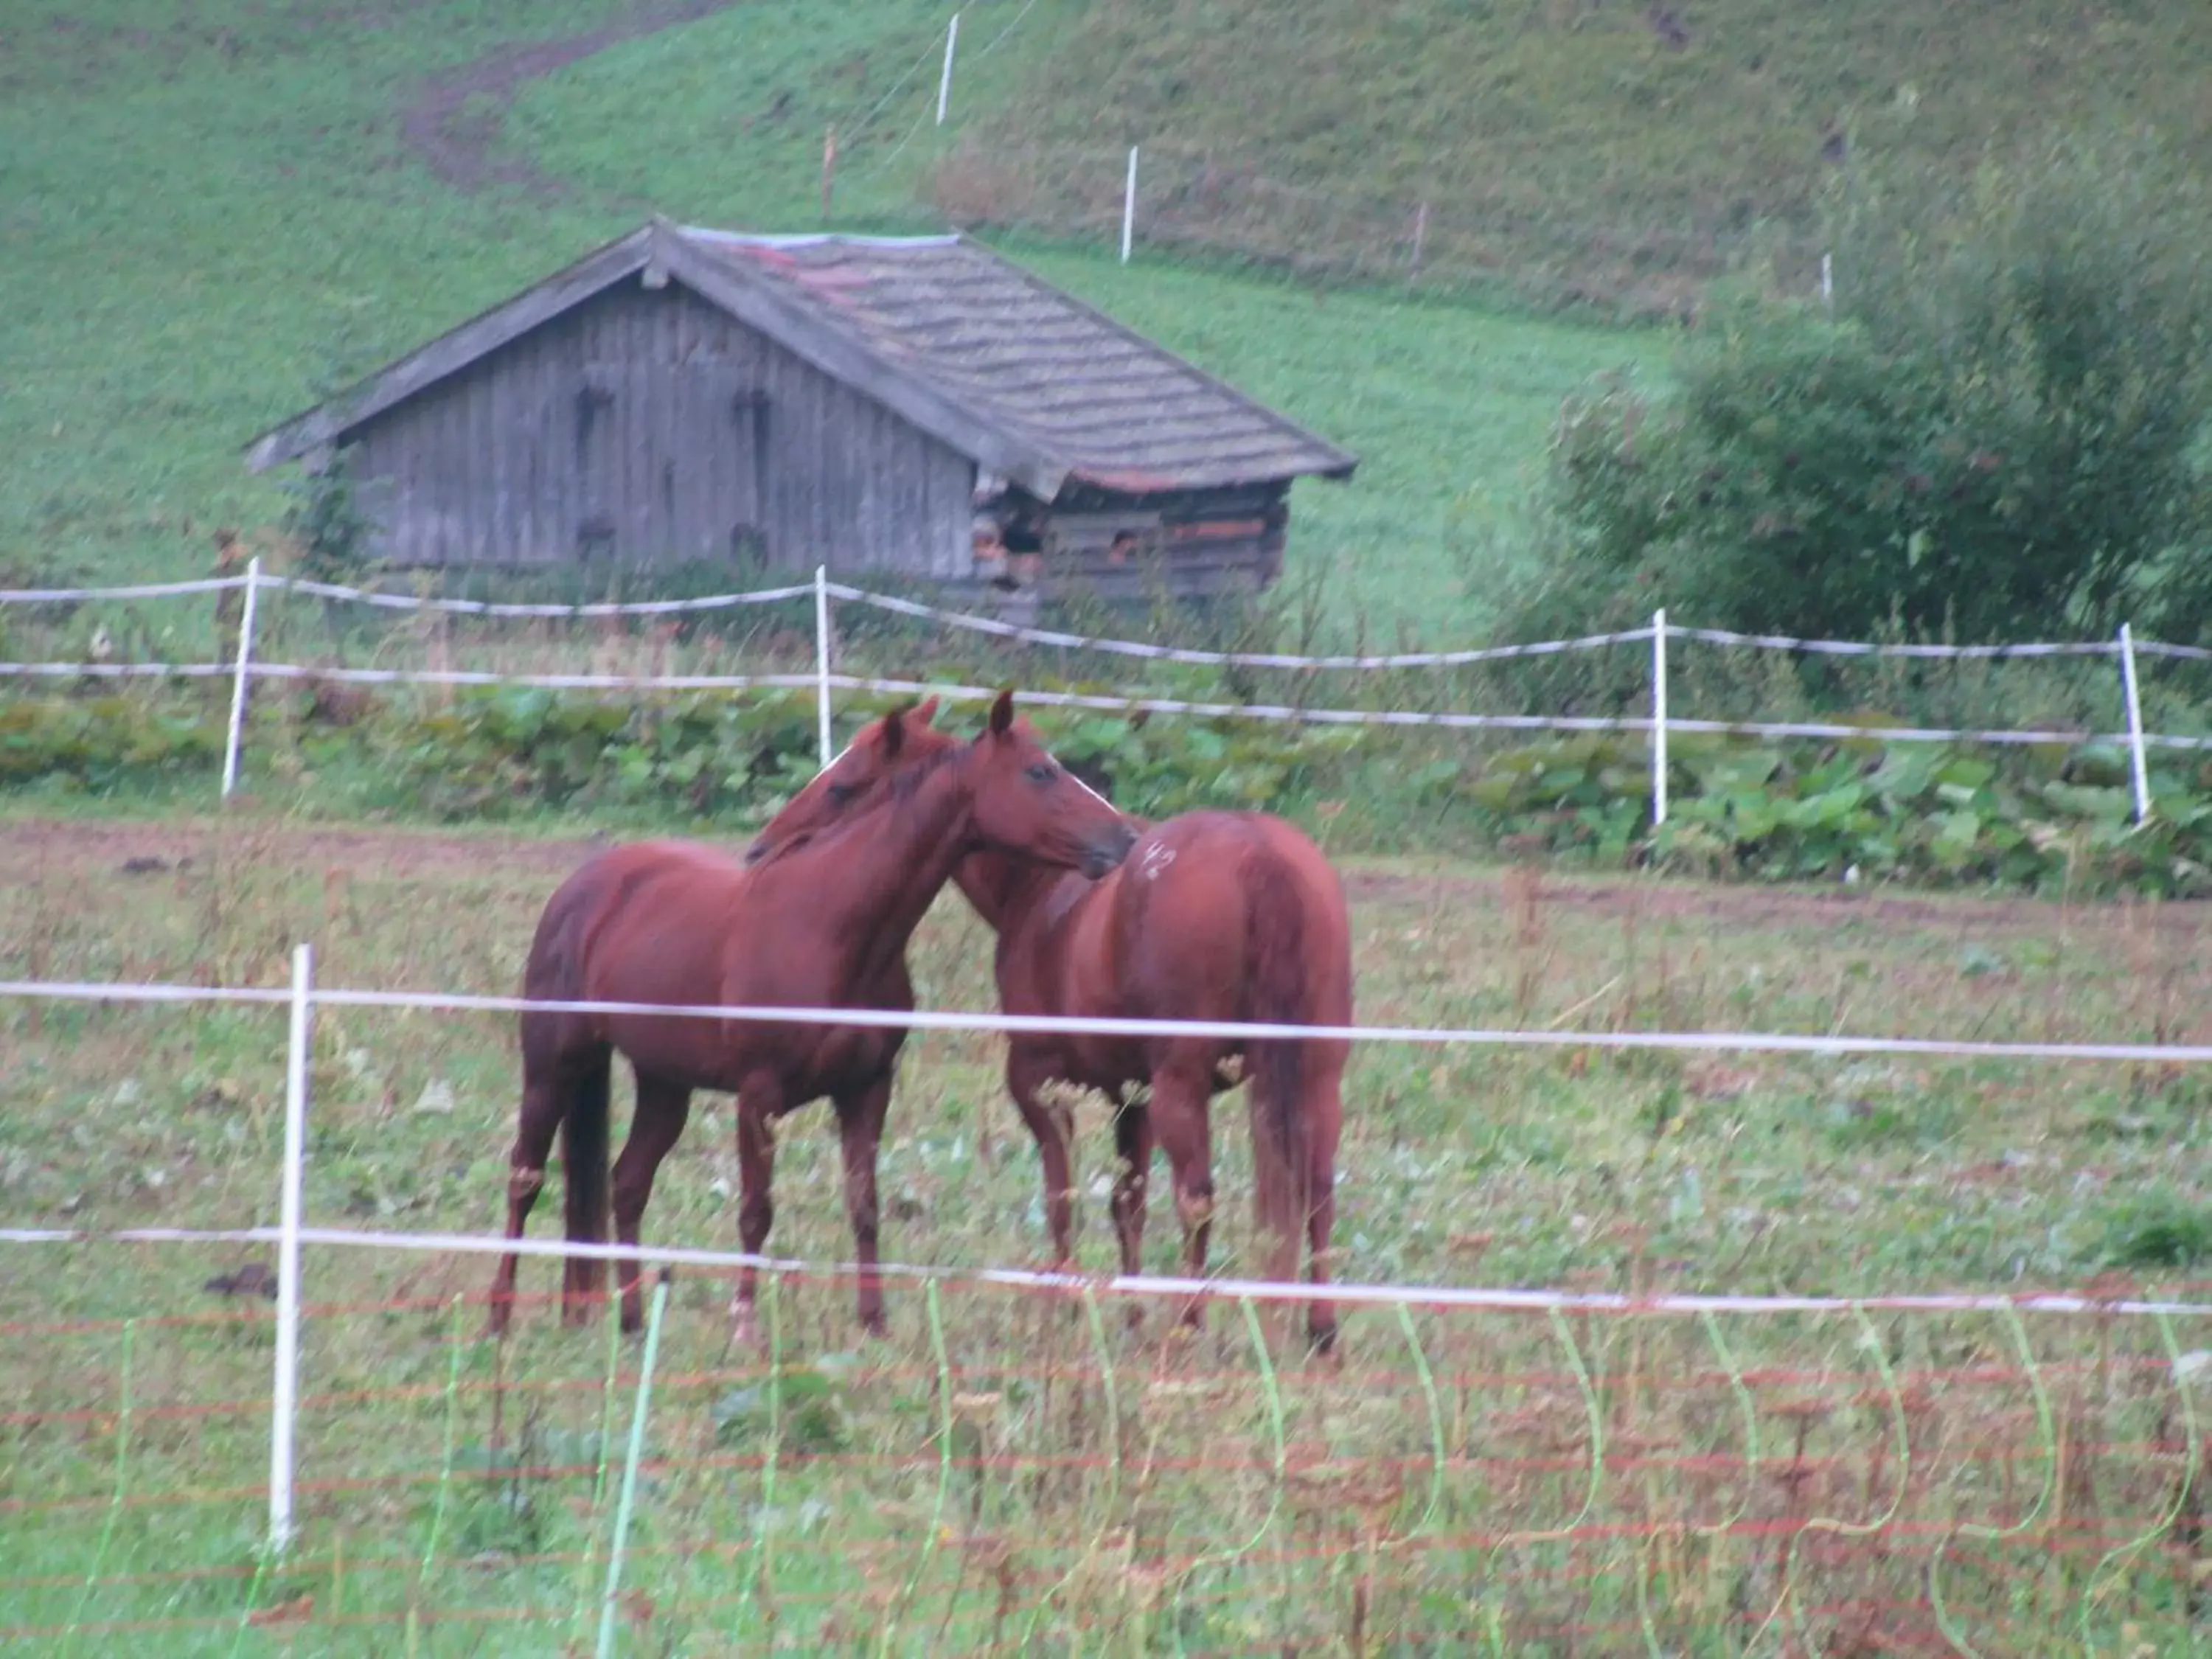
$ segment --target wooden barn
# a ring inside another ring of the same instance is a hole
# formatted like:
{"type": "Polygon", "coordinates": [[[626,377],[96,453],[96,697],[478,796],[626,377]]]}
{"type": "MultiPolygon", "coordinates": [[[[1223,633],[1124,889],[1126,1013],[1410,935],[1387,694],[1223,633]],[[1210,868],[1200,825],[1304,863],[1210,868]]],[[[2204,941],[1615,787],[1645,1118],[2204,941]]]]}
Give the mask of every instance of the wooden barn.
{"type": "Polygon", "coordinates": [[[247,453],[251,468],[343,462],[378,556],[394,566],[544,567],[564,562],[728,563],[735,582],[828,568],[849,580],[880,573],[1036,600],[1210,596],[1267,584],[1281,568],[1292,480],[1350,476],[1356,459],[964,237],[746,236],[654,220],[259,437],[247,453]]]}

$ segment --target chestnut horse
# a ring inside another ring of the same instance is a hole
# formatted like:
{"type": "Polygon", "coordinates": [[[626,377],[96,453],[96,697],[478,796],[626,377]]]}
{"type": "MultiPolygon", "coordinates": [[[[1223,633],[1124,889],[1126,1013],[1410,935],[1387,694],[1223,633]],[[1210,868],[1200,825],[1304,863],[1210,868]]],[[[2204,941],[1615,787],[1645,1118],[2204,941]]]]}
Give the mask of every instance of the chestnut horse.
{"type": "MultiPolygon", "coordinates": [[[[902,952],[921,918],[962,858],[984,848],[1020,854],[1050,867],[1102,874],[1124,856],[1135,835],[1116,812],[1057,765],[1002,693],[975,740],[933,743],[927,754],[902,755],[906,724],[896,713],[872,726],[872,748],[895,772],[848,820],[790,840],[778,856],[746,864],[703,845],[663,842],[619,846],[593,858],[558,888],[542,915],[526,969],[523,996],[532,1000],[912,1009],[902,952]]],[[[859,1267],[858,1316],[871,1332],[883,1328],[877,1249],[876,1158],[902,1030],[528,1010],[520,1018],[524,1085],[508,1191],[507,1237],[520,1237],[557,1130],[565,1150],[567,1236],[571,1242],[600,1241],[611,1197],[617,1239],[635,1245],[657,1169],[680,1134],[696,1089],[737,1095],[742,1248],[757,1255],[770,1232],[774,1121],[825,1094],[836,1109],[859,1267]],[[617,1049],[632,1063],[637,1104],[629,1136],[608,1181],[611,1059],[617,1049]]],[[[599,1259],[569,1259],[564,1277],[563,1317],[580,1322],[603,1280],[599,1259]]],[[[512,1254],[501,1260],[491,1292],[491,1326],[503,1333],[511,1315],[518,1263],[512,1254]]],[[[638,1263],[625,1259],[619,1268],[623,1329],[641,1323],[638,1263]]],[[[743,1270],[732,1311],[741,1334],[750,1328],[757,1275],[743,1270]]]]}
{"type": "MultiPolygon", "coordinates": [[[[1004,1011],[1024,1015],[1344,1026],[1352,1023],[1352,1002],[1349,920],[1340,880],[1316,846],[1294,826],[1271,814],[1195,811],[1144,830],[1124,863],[1102,879],[1089,879],[1002,848],[971,852],[953,876],[972,908],[999,933],[995,976],[1004,1011]]],[[[1207,1037],[1124,1037],[1020,1032],[1010,1036],[1006,1084],[1041,1152],[1053,1249],[1062,1265],[1072,1260],[1072,1182],[1065,1127],[1043,1096],[1053,1082],[1100,1091],[1115,1103],[1119,1169],[1112,1200],[1124,1272],[1139,1273],[1148,1168],[1156,1142],[1169,1158],[1188,1272],[1203,1273],[1213,1205],[1209,1120],[1211,1097],[1238,1081],[1231,1062],[1243,1062],[1254,1146],[1256,1220],[1268,1239],[1266,1272],[1279,1282],[1297,1277],[1302,1237],[1310,1243],[1312,1282],[1326,1285],[1346,1042],[1341,1039],[1236,1041],[1207,1037]],[[1149,1086],[1149,1103],[1125,1103],[1133,1085],[1149,1086]]],[[[825,832],[902,772],[959,742],[909,719],[899,732],[872,725],[797,796],[748,849],[747,859],[775,860],[804,836],[825,832]]],[[[1308,1337],[1317,1350],[1334,1345],[1334,1308],[1318,1299],[1309,1307],[1308,1337]]]]}

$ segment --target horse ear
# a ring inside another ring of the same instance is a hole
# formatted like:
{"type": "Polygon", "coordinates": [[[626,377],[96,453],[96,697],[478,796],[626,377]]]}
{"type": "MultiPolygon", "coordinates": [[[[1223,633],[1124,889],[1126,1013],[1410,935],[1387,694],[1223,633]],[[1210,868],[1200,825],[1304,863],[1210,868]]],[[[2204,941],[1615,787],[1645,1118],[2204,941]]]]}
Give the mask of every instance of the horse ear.
{"type": "Polygon", "coordinates": [[[913,707],[908,712],[918,726],[932,726],[940,702],[937,696],[933,696],[913,707]]]}
{"type": "Polygon", "coordinates": [[[904,718],[908,711],[905,707],[896,708],[884,716],[883,725],[883,751],[887,757],[896,756],[902,745],[904,735],[904,718]]]}
{"type": "Polygon", "coordinates": [[[1003,737],[1011,729],[1014,715],[1013,693],[1012,688],[1003,689],[992,705],[988,728],[992,736],[1003,737]]]}

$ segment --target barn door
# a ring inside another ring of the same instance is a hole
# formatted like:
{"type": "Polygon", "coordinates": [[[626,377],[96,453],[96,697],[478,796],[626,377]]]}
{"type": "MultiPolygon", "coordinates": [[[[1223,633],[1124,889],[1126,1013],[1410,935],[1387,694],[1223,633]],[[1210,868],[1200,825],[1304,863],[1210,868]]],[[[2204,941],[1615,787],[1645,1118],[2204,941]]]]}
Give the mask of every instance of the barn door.
{"type": "Polygon", "coordinates": [[[574,444],[575,555],[586,563],[611,561],[621,549],[621,520],[624,499],[617,401],[621,389],[619,371],[611,366],[593,364],[587,368],[574,398],[574,444]]]}
{"type": "Polygon", "coordinates": [[[709,362],[682,364],[592,364],[586,372],[576,403],[577,551],[583,559],[619,558],[624,562],[758,564],[765,554],[761,481],[766,410],[731,365],[709,362]]]}
{"type": "Polygon", "coordinates": [[[756,567],[764,556],[759,459],[763,410],[732,365],[696,361],[674,368],[668,386],[674,416],[669,453],[662,458],[659,479],[667,536],[667,555],[673,559],[756,567]]]}

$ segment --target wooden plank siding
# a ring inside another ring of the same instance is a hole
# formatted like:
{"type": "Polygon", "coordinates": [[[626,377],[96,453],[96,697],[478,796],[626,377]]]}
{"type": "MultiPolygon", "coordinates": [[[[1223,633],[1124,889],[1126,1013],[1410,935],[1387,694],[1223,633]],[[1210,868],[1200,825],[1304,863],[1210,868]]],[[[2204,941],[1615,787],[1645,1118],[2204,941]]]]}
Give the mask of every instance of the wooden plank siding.
{"type": "Polygon", "coordinates": [[[1287,521],[1287,483],[1186,491],[1155,500],[1092,497],[1074,507],[1054,507],[1045,515],[1040,555],[1033,568],[1039,598],[1049,601],[1083,596],[1114,604],[1143,604],[1164,591],[1176,599],[1207,598],[1259,589],[1280,574],[1287,521]]]}
{"type": "Polygon", "coordinates": [[[970,574],[975,463],[676,283],[649,289],[633,276],[459,368],[363,423],[347,453],[361,503],[376,525],[376,551],[393,564],[529,566],[602,558],[634,565],[677,561],[729,561],[736,574],[830,568],[958,580],[970,574]]]}

